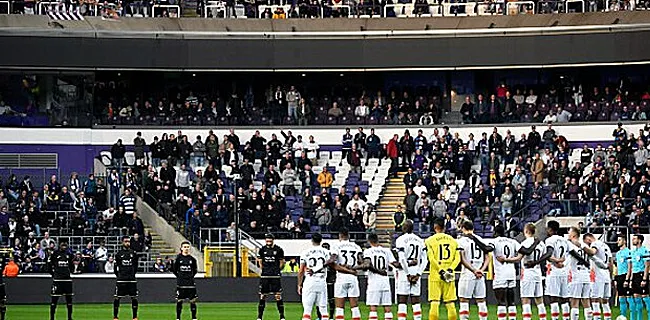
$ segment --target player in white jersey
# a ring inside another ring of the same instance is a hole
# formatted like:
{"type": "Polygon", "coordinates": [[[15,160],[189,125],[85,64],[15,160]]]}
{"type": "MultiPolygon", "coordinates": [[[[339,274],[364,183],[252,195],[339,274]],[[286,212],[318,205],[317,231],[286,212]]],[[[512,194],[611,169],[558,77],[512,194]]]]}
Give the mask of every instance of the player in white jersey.
{"type": "Polygon", "coordinates": [[[550,249],[551,254],[548,259],[545,295],[549,297],[551,309],[551,314],[552,320],[558,320],[560,315],[560,303],[563,320],[568,320],[570,316],[570,311],[568,283],[568,268],[564,263],[569,256],[570,242],[564,237],[559,235],[560,227],[559,222],[552,220],[547,223],[546,231],[548,236],[545,240],[547,253],[550,249]]]}
{"type": "Polygon", "coordinates": [[[591,280],[589,259],[588,246],[580,242],[580,230],[576,227],[571,227],[569,231],[570,249],[569,256],[566,262],[570,268],[569,279],[569,292],[571,308],[570,320],[578,320],[580,315],[579,303],[582,303],[584,310],[584,316],[585,320],[593,320],[593,314],[589,298],[591,295],[591,280]]]}
{"type": "Polygon", "coordinates": [[[594,316],[594,320],[601,320],[601,315],[604,320],[611,320],[612,315],[609,300],[611,296],[611,286],[612,280],[611,275],[613,271],[613,255],[609,246],[601,241],[597,240],[592,234],[588,233],[583,235],[583,242],[589,246],[592,250],[587,254],[592,254],[591,263],[591,272],[593,279],[591,290],[591,299],[592,311],[594,316]]]}
{"type": "Polygon", "coordinates": [[[302,252],[300,256],[300,267],[298,275],[298,294],[302,296],[303,312],[302,320],[307,320],[311,319],[312,310],[315,305],[319,309],[321,316],[321,320],[329,320],[327,304],[327,285],[326,281],[327,273],[327,263],[331,257],[331,252],[321,246],[322,238],[321,234],[317,233],[312,235],[312,247],[302,252]]]}
{"type": "Polygon", "coordinates": [[[521,275],[520,292],[522,304],[522,316],[524,320],[530,320],[532,316],[531,300],[534,299],[538,309],[538,314],[540,319],[546,319],[546,310],[543,299],[542,280],[542,272],[539,265],[546,261],[547,257],[543,256],[546,251],[545,243],[534,237],[536,230],[535,225],[529,223],[524,228],[524,234],[526,239],[523,241],[516,257],[511,258],[497,257],[500,263],[506,262],[513,263],[521,261],[521,275]]]}
{"type": "Polygon", "coordinates": [[[498,320],[517,320],[517,308],[515,302],[516,272],[514,264],[510,263],[502,263],[496,259],[498,257],[511,258],[515,256],[521,247],[517,241],[511,238],[505,237],[505,228],[501,225],[497,225],[494,230],[495,238],[490,245],[494,248],[492,255],[494,269],[493,288],[498,305],[497,310],[497,316],[498,320]]]}
{"type": "Polygon", "coordinates": [[[369,307],[369,320],[377,320],[378,316],[377,312],[378,306],[383,306],[384,310],[384,320],[393,320],[391,308],[392,304],[392,297],[390,287],[390,280],[388,275],[391,265],[398,265],[391,251],[379,245],[378,237],[375,233],[368,235],[368,241],[370,248],[365,250],[363,254],[363,264],[357,268],[368,271],[368,281],[366,299],[366,303],[369,307]]]}
{"type": "Polygon", "coordinates": [[[349,240],[349,232],[346,230],[341,230],[339,234],[339,242],[332,245],[332,261],[336,261],[335,268],[337,271],[337,276],[335,284],[334,294],[336,307],[335,312],[335,320],[344,320],[344,311],[346,298],[349,300],[352,316],[352,320],[361,320],[361,314],[358,305],[358,299],[360,295],[359,284],[355,267],[363,262],[362,250],[357,244],[349,240]]]}
{"type": "Polygon", "coordinates": [[[407,305],[409,298],[412,306],[413,316],[413,320],[422,320],[422,315],[420,302],[421,288],[421,281],[420,277],[427,265],[427,256],[426,247],[423,239],[413,233],[413,220],[406,220],[402,227],[403,234],[396,239],[396,249],[400,266],[395,273],[395,280],[396,292],[398,303],[398,320],[406,320],[407,316],[407,305]]]}
{"type": "Polygon", "coordinates": [[[489,265],[488,253],[493,251],[493,247],[486,245],[480,237],[473,234],[474,226],[471,221],[465,221],[461,226],[462,235],[458,240],[458,249],[460,252],[462,268],[458,284],[459,307],[459,315],[461,320],[468,320],[470,315],[469,302],[473,297],[477,302],[480,320],[487,320],[488,314],[488,310],[486,302],[486,287],[484,274],[489,265]]]}

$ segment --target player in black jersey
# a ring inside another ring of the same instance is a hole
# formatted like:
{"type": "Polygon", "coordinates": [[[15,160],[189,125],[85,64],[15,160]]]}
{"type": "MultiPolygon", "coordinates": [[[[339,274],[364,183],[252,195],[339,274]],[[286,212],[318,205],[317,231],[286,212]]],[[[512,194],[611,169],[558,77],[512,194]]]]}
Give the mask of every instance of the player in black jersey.
{"type": "Polygon", "coordinates": [[[6,302],[7,300],[5,283],[3,273],[4,275],[4,269],[6,265],[5,256],[0,257],[0,320],[5,320],[6,310],[6,302]]]}
{"type": "Polygon", "coordinates": [[[73,285],[71,277],[71,270],[73,267],[73,255],[68,252],[68,244],[62,241],[59,245],[59,250],[52,253],[47,262],[47,267],[52,277],[53,281],[51,291],[50,319],[54,320],[59,297],[64,296],[66,300],[68,320],[72,320],[73,306],[72,298],[73,294],[73,285]]]}
{"type": "Polygon", "coordinates": [[[177,285],[176,298],[177,302],[176,307],[176,319],[180,320],[183,306],[182,305],[184,300],[189,300],[192,319],[197,320],[197,310],[196,301],[198,297],[196,288],[194,278],[198,271],[197,262],[195,258],[189,254],[191,245],[187,240],[181,243],[181,253],[177,256],[172,268],[172,271],[177,278],[177,285]]]}
{"type": "Polygon", "coordinates": [[[257,263],[261,270],[260,288],[259,289],[260,299],[258,307],[258,320],[262,320],[267,297],[274,294],[281,320],[285,320],[284,305],[282,298],[281,271],[284,267],[285,262],[283,249],[274,244],[274,238],[273,234],[267,233],[265,236],[266,245],[259,249],[257,263]]]}
{"type": "Polygon", "coordinates": [[[118,317],[120,305],[120,299],[127,296],[131,298],[133,320],[137,320],[138,306],[138,294],[136,276],[138,265],[138,257],[135,251],[130,248],[130,239],[127,235],[122,238],[123,247],[116,253],[114,271],[117,277],[116,288],[113,305],[114,320],[118,320],[118,317]]]}
{"type": "MultiPolygon", "coordinates": [[[[329,312],[330,316],[335,314],[335,304],[334,289],[334,285],[336,281],[336,270],[331,264],[328,266],[326,282],[327,284],[327,289],[329,312]]],[[[330,251],[330,245],[327,243],[322,243],[322,247],[330,251]]],[[[318,319],[322,320],[322,316],[320,312],[320,309],[316,308],[318,319]]]]}

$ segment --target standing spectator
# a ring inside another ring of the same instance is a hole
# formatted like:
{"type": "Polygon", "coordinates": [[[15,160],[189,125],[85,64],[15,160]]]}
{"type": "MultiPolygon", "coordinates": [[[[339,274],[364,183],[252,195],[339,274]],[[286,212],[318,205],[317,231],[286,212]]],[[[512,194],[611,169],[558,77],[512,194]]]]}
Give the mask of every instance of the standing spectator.
{"type": "Polygon", "coordinates": [[[321,232],[325,232],[329,231],[329,229],[328,225],[332,222],[332,218],[330,210],[327,206],[325,202],[322,202],[315,212],[314,219],[316,219],[317,223],[317,224],[320,228],[321,232]]]}
{"type": "Polygon", "coordinates": [[[404,136],[401,137],[399,141],[399,149],[402,159],[402,167],[409,167],[412,162],[411,158],[414,150],[414,141],[410,134],[408,129],[404,131],[404,136]]]}
{"type": "Polygon", "coordinates": [[[404,175],[403,182],[405,186],[406,189],[413,189],[417,183],[418,179],[417,175],[413,172],[413,169],[409,167],[406,174],[404,175]]]}
{"type": "Polygon", "coordinates": [[[88,175],[88,179],[84,182],[83,188],[83,192],[85,193],[87,197],[91,198],[95,198],[97,194],[97,183],[93,174],[92,173],[88,175]]]}
{"type": "Polygon", "coordinates": [[[205,162],[206,145],[202,142],[201,137],[200,135],[196,137],[196,141],[194,143],[192,147],[192,159],[191,166],[196,167],[203,167],[205,162]]]}
{"type": "Polygon", "coordinates": [[[361,152],[357,149],[356,145],[352,145],[351,151],[348,153],[347,157],[347,161],[350,166],[350,171],[356,173],[358,173],[360,177],[362,173],[361,168],[361,160],[362,156],[361,152]]]}
{"type": "Polygon", "coordinates": [[[342,138],[342,157],[343,159],[347,159],[348,154],[352,148],[353,142],[353,137],[350,132],[350,128],[345,128],[345,133],[342,138]]]}
{"type": "Polygon", "coordinates": [[[388,143],[386,147],[386,157],[390,159],[391,163],[390,172],[394,178],[395,177],[397,176],[398,168],[399,151],[398,136],[396,133],[391,140],[388,143]]]}
{"type": "Polygon", "coordinates": [[[540,153],[536,153],[531,168],[532,168],[533,180],[534,183],[543,183],[545,171],[546,166],[545,165],[539,154],[540,153]]]}
{"type": "Polygon", "coordinates": [[[369,204],[364,211],[363,218],[363,223],[367,233],[374,233],[376,229],[376,224],[377,214],[373,207],[369,204]]]}
{"type": "Polygon", "coordinates": [[[285,197],[288,196],[294,196],[295,194],[295,189],[294,184],[297,179],[297,176],[295,171],[290,164],[285,165],[285,169],[282,173],[282,180],[284,183],[283,192],[285,197]]]}
{"type": "MultiPolygon", "coordinates": [[[[119,174],[116,169],[112,169],[108,177],[108,181],[110,188],[110,197],[109,206],[116,207],[118,206],[119,202],[120,191],[121,185],[121,179],[119,174]]],[[[51,187],[49,191],[52,191],[51,187]]]]}
{"type": "Polygon", "coordinates": [[[299,103],[301,99],[301,97],[300,93],[296,90],[295,86],[291,86],[289,92],[286,93],[286,98],[288,110],[288,116],[293,118],[294,119],[298,119],[297,113],[296,111],[299,103]]]}
{"type": "Polygon", "coordinates": [[[471,97],[470,96],[466,96],[465,98],[465,102],[463,103],[461,107],[460,112],[462,116],[462,124],[470,124],[474,122],[473,109],[474,111],[474,105],[471,101],[471,97]]]}
{"type": "Polygon", "coordinates": [[[128,223],[129,234],[131,235],[138,234],[144,234],[144,224],[142,220],[138,215],[137,211],[134,211],[128,223]]]}
{"type": "Polygon", "coordinates": [[[145,166],[146,164],[146,158],[144,148],[146,145],[146,141],[142,138],[142,134],[141,132],[137,132],[136,137],[133,142],[134,144],[134,152],[136,161],[136,165],[141,166],[145,166]]]}
{"type": "Polygon", "coordinates": [[[442,194],[438,194],[437,200],[433,203],[434,218],[444,218],[447,213],[448,206],[444,199],[442,198],[442,194]]]}
{"type": "Polygon", "coordinates": [[[311,114],[311,109],[310,105],[307,104],[304,98],[301,98],[297,108],[298,125],[301,126],[307,126],[308,124],[308,119],[310,118],[311,114]]]}
{"type": "Polygon", "coordinates": [[[321,188],[325,188],[329,189],[331,186],[333,182],[333,178],[332,174],[328,171],[327,167],[323,167],[323,168],[322,172],[318,174],[317,181],[318,183],[321,188]]]}
{"type": "Polygon", "coordinates": [[[509,186],[506,186],[503,193],[500,198],[501,206],[501,216],[502,220],[506,215],[508,215],[512,214],[512,210],[514,201],[514,196],[509,186]]]}
{"type": "Polygon", "coordinates": [[[381,141],[379,137],[375,134],[375,132],[374,128],[371,128],[371,133],[366,139],[366,143],[367,153],[368,151],[367,159],[375,158],[379,158],[380,157],[381,145],[381,141]]]}
{"type": "Polygon", "coordinates": [[[187,169],[185,164],[181,164],[180,169],[176,174],[175,179],[175,184],[178,189],[178,194],[180,195],[182,194],[187,196],[190,192],[191,181],[190,177],[190,173],[187,169]]]}
{"type": "Polygon", "coordinates": [[[105,243],[103,240],[95,251],[94,255],[96,260],[96,272],[101,273],[105,272],[106,265],[108,260],[108,251],[106,247],[105,248],[105,243]]]}
{"type": "Polygon", "coordinates": [[[122,143],[122,139],[118,139],[116,143],[112,146],[111,151],[111,155],[113,163],[113,164],[117,169],[119,173],[120,171],[121,173],[123,164],[126,151],[125,147],[122,143]]]}
{"type": "Polygon", "coordinates": [[[131,190],[127,188],[127,189],[124,190],[124,194],[120,197],[119,206],[124,208],[124,211],[127,216],[132,216],[135,211],[136,203],[136,199],[134,195],[132,195],[131,190]]]}
{"type": "Polygon", "coordinates": [[[396,232],[401,232],[402,230],[401,231],[402,226],[406,219],[406,215],[402,206],[398,205],[396,210],[393,215],[393,220],[396,232]]]}

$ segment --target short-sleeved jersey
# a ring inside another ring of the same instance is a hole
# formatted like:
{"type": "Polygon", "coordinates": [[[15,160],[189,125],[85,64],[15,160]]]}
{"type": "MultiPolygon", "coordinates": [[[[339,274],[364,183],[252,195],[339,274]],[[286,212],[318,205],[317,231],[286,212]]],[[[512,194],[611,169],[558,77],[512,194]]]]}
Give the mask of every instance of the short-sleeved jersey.
{"type": "Polygon", "coordinates": [[[173,274],[177,277],[177,286],[191,287],[195,286],[194,276],[197,274],[198,270],[197,262],[195,258],[190,255],[179,254],[174,262],[172,269],[173,274]]]}
{"type": "Polygon", "coordinates": [[[632,268],[632,272],[635,273],[643,272],[645,269],[645,263],[650,260],[650,251],[644,246],[639,247],[631,249],[632,268]]]}
{"type": "MultiPolygon", "coordinates": [[[[390,269],[390,264],[395,261],[395,259],[391,251],[380,246],[376,246],[365,250],[363,254],[364,259],[370,260],[370,263],[375,269],[388,272],[390,269]]],[[[368,292],[383,291],[390,291],[390,283],[388,275],[381,275],[368,270],[368,292]]]]}
{"type": "Polygon", "coordinates": [[[516,280],[516,274],[515,265],[511,263],[502,263],[497,260],[497,257],[511,258],[516,257],[521,245],[516,240],[505,237],[496,237],[490,245],[495,249],[492,254],[494,267],[494,280],[499,281],[516,280]]]}
{"type": "Polygon", "coordinates": [[[67,280],[71,279],[71,270],[73,266],[73,256],[67,252],[58,250],[53,253],[49,256],[47,263],[49,271],[52,276],[54,280],[67,280]]]}
{"type": "MultiPolygon", "coordinates": [[[[335,254],[337,257],[337,264],[351,268],[361,263],[358,258],[361,253],[362,255],[362,249],[356,243],[344,240],[337,243],[332,246],[332,254],[335,254]]],[[[346,274],[338,271],[337,276],[337,282],[342,283],[349,283],[357,280],[356,275],[346,274]]]]}
{"type": "Polygon", "coordinates": [[[117,281],[135,281],[138,267],[138,257],[135,251],[128,249],[122,249],[116,253],[115,259],[115,264],[114,271],[117,277],[117,281]]]}
{"type": "MultiPolygon", "coordinates": [[[[457,241],[458,245],[458,249],[462,257],[476,270],[480,269],[484,262],[485,254],[479,247],[474,240],[468,237],[461,236],[457,241]]],[[[461,273],[460,278],[470,279],[474,279],[475,275],[467,268],[463,265],[461,273]]],[[[477,240],[482,241],[482,238],[476,235],[477,240]]]]}
{"type": "Polygon", "coordinates": [[[616,258],[617,274],[619,275],[623,275],[628,273],[629,269],[629,264],[627,264],[631,262],[631,251],[629,248],[625,247],[617,252],[616,254],[616,258]]]}
{"type": "MultiPolygon", "coordinates": [[[[590,269],[590,265],[585,265],[573,256],[569,255],[569,258],[567,259],[570,270],[569,278],[569,282],[574,283],[586,283],[591,282],[590,269]]],[[[570,251],[573,251],[583,259],[586,261],[589,261],[589,257],[587,253],[582,249],[570,242],[570,251]]]]}
{"type": "MultiPolygon", "coordinates": [[[[542,277],[541,266],[537,265],[531,268],[525,267],[525,264],[530,261],[536,261],[545,253],[546,249],[545,243],[541,240],[539,243],[533,250],[529,255],[524,255],[521,261],[521,281],[530,281],[537,282],[542,281],[542,277]]],[[[526,248],[530,248],[534,244],[535,240],[534,238],[527,238],[521,243],[521,247],[526,248]]]]}
{"type": "Polygon", "coordinates": [[[430,268],[430,272],[429,281],[440,281],[439,270],[445,270],[450,269],[454,270],[457,266],[460,260],[457,241],[452,237],[443,233],[439,233],[426,238],[425,242],[430,268]]]}
{"type": "Polygon", "coordinates": [[[259,249],[258,256],[262,263],[262,272],[261,277],[266,278],[277,278],[281,276],[281,270],[280,266],[283,259],[284,260],[284,250],[275,244],[271,246],[266,245],[259,249]]]}
{"type": "MultiPolygon", "coordinates": [[[[553,252],[551,257],[558,259],[562,259],[567,260],[569,253],[569,241],[564,237],[558,235],[554,235],[545,239],[546,249],[551,248],[553,252]]],[[[568,274],[568,269],[564,263],[562,269],[554,264],[549,263],[547,267],[547,272],[548,276],[566,277],[568,274]]]]}
{"type": "Polygon", "coordinates": [[[591,244],[591,248],[595,248],[597,250],[595,255],[593,257],[591,264],[591,269],[594,273],[596,282],[611,282],[611,276],[609,268],[605,269],[599,267],[594,263],[593,259],[598,259],[602,261],[605,265],[609,266],[610,259],[612,258],[611,250],[608,245],[600,241],[596,241],[591,244]]]}
{"type": "Polygon", "coordinates": [[[316,271],[312,274],[306,273],[305,278],[305,282],[313,282],[311,281],[325,282],[327,276],[328,268],[324,265],[331,258],[331,252],[323,247],[318,246],[314,246],[302,252],[300,256],[300,264],[304,264],[308,268],[316,271]]]}
{"type": "MultiPolygon", "coordinates": [[[[426,268],[426,248],[423,239],[416,235],[411,233],[406,233],[396,239],[396,248],[399,257],[403,255],[408,265],[406,274],[410,275],[421,274],[425,266],[426,268]]],[[[403,270],[404,266],[402,266],[403,270]]]]}

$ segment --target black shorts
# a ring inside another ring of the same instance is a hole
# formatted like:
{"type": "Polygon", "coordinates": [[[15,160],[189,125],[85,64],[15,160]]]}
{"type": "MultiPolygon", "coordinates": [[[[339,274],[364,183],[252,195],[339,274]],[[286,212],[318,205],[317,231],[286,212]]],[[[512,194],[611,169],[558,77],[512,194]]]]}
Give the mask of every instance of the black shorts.
{"type": "Polygon", "coordinates": [[[641,287],[641,283],[643,279],[643,273],[641,272],[642,273],[637,273],[633,274],[632,283],[632,293],[634,294],[643,295],[647,295],[648,293],[648,281],[646,281],[646,285],[641,287]]]}
{"type": "Polygon", "coordinates": [[[281,279],[279,278],[261,278],[260,280],[259,293],[262,294],[271,294],[282,293],[283,289],[282,288],[281,279]]]}
{"type": "Polygon", "coordinates": [[[198,298],[196,287],[178,287],[177,285],[176,294],[176,299],[179,300],[192,300],[198,298]]]}
{"type": "Polygon", "coordinates": [[[68,280],[60,281],[54,280],[52,284],[51,291],[51,296],[57,297],[58,296],[72,296],[73,294],[73,285],[72,280],[68,280]]]}
{"type": "Polygon", "coordinates": [[[617,293],[619,297],[625,297],[632,296],[632,293],[629,282],[627,287],[623,286],[627,275],[625,274],[621,274],[623,275],[619,275],[615,276],[616,285],[617,293]]]}
{"type": "Polygon", "coordinates": [[[137,282],[133,281],[135,282],[117,282],[116,284],[115,297],[119,298],[126,297],[137,297],[138,295],[137,282]]]}

